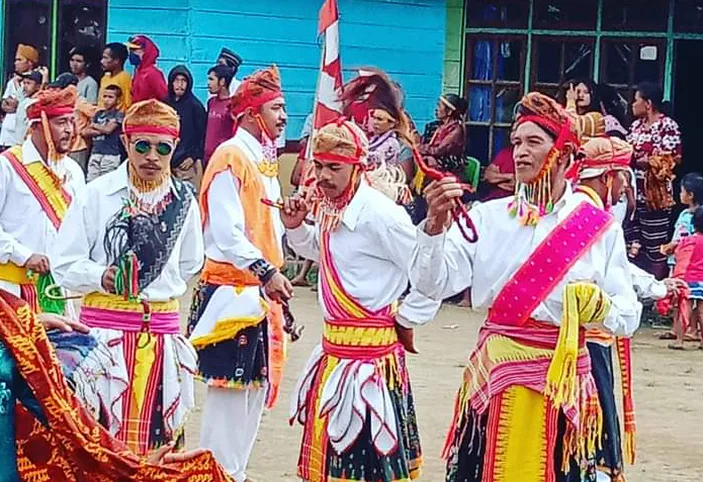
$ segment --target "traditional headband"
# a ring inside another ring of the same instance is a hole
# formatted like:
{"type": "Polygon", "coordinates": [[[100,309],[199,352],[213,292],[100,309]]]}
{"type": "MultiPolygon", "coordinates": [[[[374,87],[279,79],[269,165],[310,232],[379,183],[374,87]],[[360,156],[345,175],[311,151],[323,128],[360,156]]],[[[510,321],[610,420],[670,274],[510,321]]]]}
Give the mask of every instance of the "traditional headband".
{"type": "Polygon", "coordinates": [[[39,106],[36,102],[30,106],[27,113],[28,119],[32,120],[36,120],[42,118],[42,113],[46,115],[49,119],[65,115],[70,115],[74,113],[74,106],[45,107],[39,106]]]}
{"type": "Polygon", "coordinates": [[[455,106],[444,96],[440,96],[440,101],[447,107],[453,111],[456,110],[456,106],[455,106]]]}
{"type": "MultiPolygon", "coordinates": [[[[281,90],[276,90],[274,91],[269,91],[258,96],[254,96],[246,97],[239,102],[233,107],[232,112],[235,117],[242,115],[248,108],[259,109],[265,104],[280,97],[283,95],[281,90]]],[[[232,98],[236,100],[236,95],[232,98]]]]}
{"type": "Polygon", "coordinates": [[[147,125],[131,125],[129,126],[125,126],[123,130],[124,134],[128,136],[143,134],[160,135],[166,135],[170,136],[174,138],[179,138],[179,131],[172,127],[167,126],[147,125]]]}
{"type": "Polygon", "coordinates": [[[341,117],[336,122],[337,126],[345,128],[351,135],[355,146],[355,152],[353,156],[346,156],[329,152],[317,151],[313,152],[313,157],[320,160],[334,162],[338,162],[348,164],[361,164],[361,159],[363,156],[363,149],[361,141],[358,135],[350,126],[346,124],[347,119],[345,117],[341,117]]]}

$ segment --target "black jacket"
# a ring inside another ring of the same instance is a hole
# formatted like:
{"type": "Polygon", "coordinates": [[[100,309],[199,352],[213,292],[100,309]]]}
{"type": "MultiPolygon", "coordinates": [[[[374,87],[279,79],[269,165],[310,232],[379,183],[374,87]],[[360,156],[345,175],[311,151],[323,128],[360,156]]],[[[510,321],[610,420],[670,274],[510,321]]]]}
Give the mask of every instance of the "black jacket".
{"type": "Polygon", "coordinates": [[[207,117],[207,113],[202,103],[192,92],[193,84],[193,78],[191,73],[185,65],[178,65],[171,70],[168,76],[168,90],[169,94],[166,103],[176,110],[180,118],[180,141],[174,153],[171,163],[171,167],[177,167],[187,158],[202,159],[203,155],[207,117]],[[185,95],[177,101],[173,91],[173,81],[178,74],[185,76],[188,82],[185,95]]]}

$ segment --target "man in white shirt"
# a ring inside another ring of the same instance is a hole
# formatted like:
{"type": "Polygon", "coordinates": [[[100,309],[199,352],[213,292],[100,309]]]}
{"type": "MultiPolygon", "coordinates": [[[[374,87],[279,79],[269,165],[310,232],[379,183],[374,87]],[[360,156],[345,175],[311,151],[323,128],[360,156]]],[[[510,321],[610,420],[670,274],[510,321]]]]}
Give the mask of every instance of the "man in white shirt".
{"type": "Polygon", "coordinates": [[[448,482],[491,480],[497,482],[520,480],[533,482],[595,480],[595,449],[602,415],[583,336],[578,336],[586,324],[596,323],[611,334],[630,336],[639,327],[638,311],[621,227],[610,216],[574,194],[565,179],[566,166],[578,146],[576,130],[567,113],[553,99],[531,92],[520,102],[512,137],[517,181],[516,196],[484,203],[469,211],[479,239],[473,243],[466,242],[456,224],[450,228],[451,213],[462,194],[462,187],[450,177],[430,184],[426,192],[429,209],[427,221],[421,225],[411,264],[411,282],[420,292],[440,300],[470,287],[475,308],[488,308],[488,319],[480,334],[479,343],[468,361],[445,451],[448,482]]]}
{"type": "Polygon", "coordinates": [[[91,328],[91,335],[108,347],[114,361],[109,380],[98,385],[102,398],[110,409],[107,422],[108,430],[137,454],[146,454],[165,444],[181,441],[186,416],[194,406],[193,375],[197,367],[196,354],[189,342],[181,335],[178,298],[186,292],[188,280],[203,267],[203,245],[198,206],[190,187],[170,175],[170,160],[178,138],[180,124],[176,111],[158,101],[149,100],[133,104],[124,117],[122,140],[130,158],[118,168],[89,184],[84,194],[71,205],[51,256],[57,281],[64,288],[84,294],[79,321],[91,328]]]}
{"type": "Polygon", "coordinates": [[[53,284],[52,267],[48,257],[50,249],[57,241],[58,231],[70,203],[83,191],[85,184],[81,169],[68,155],[75,131],[74,110],[76,99],[75,89],[70,88],[63,90],[42,91],[26,113],[33,126],[30,136],[22,143],[0,154],[0,287],[28,301],[33,309],[40,311],[48,306],[44,289],[37,291],[37,286],[47,287],[53,284]],[[50,139],[44,136],[50,132],[50,139]]]}
{"type": "Polygon", "coordinates": [[[16,144],[14,142],[15,136],[16,114],[19,104],[24,98],[23,90],[21,84],[21,75],[32,70],[36,69],[39,63],[39,53],[37,49],[30,45],[18,44],[14,65],[15,67],[15,74],[8,82],[2,98],[2,109],[5,113],[0,132],[0,146],[10,147],[16,144]]]}
{"type": "Polygon", "coordinates": [[[384,166],[364,176],[369,146],[366,136],[356,124],[345,121],[326,125],[317,132],[313,141],[313,155],[319,200],[314,227],[304,223],[309,208],[302,197],[286,200],[282,217],[291,247],[300,255],[320,263],[319,297],[325,320],[322,343],[315,348],[294,392],[291,419],[305,425],[297,475],[305,481],[346,479],[347,474],[368,474],[363,480],[411,480],[420,475],[422,455],[404,348],[396,323],[409,327],[431,321],[442,301],[433,301],[412,290],[397,308],[398,301],[408,287],[407,268],[416,238],[416,229],[403,207],[397,203],[406,188],[403,181],[393,183],[384,166]]]}
{"type": "Polygon", "coordinates": [[[207,397],[203,409],[201,428],[201,446],[212,450],[216,458],[237,482],[246,481],[246,467],[254,443],[265,404],[271,408],[276,400],[281,379],[284,359],[284,339],[281,302],[285,302],[292,294],[292,286],[279,270],[283,264],[282,240],[283,230],[278,210],[263,203],[277,202],[281,197],[276,155],[265,149],[280,133],[287,121],[278,70],[273,66],[254,73],[243,82],[232,99],[232,111],[237,127],[234,137],[220,145],[210,159],[201,184],[200,201],[204,226],[206,263],[194,296],[189,325],[189,338],[198,351],[200,376],[208,383],[207,397]]]}

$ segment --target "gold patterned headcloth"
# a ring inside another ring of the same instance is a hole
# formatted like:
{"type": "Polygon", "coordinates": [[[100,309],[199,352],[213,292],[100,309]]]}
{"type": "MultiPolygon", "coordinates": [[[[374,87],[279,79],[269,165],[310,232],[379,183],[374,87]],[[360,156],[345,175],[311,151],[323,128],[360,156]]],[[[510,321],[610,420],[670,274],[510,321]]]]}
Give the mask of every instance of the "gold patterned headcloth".
{"type": "Polygon", "coordinates": [[[18,44],[16,54],[34,63],[35,65],[39,63],[39,54],[38,50],[34,47],[30,45],[22,44],[18,44]]]}
{"type": "Polygon", "coordinates": [[[180,132],[180,122],[178,114],[174,109],[163,103],[154,99],[151,99],[133,104],[126,113],[123,124],[123,131],[125,135],[129,136],[137,134],[144,134],[167,135],[175,139],[179,138],[180,132]]]}

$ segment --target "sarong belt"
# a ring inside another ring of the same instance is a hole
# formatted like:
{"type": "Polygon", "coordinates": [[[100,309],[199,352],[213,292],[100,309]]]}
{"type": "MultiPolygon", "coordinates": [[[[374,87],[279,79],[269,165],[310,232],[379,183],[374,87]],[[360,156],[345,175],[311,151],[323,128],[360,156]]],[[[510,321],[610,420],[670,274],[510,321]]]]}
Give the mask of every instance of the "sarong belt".
{"type": "Polygon", "coordinates": [[[605,346],[610,346],[614,344],[615,340],[615,336],[602,330],[593,328],[586,330],[586,342],[595,342],[605,346]]]}
{"type": "Polygon", "coordinates": [[[402,347],[398,341],[394,318],[382,318],[344,319],[326,320],[323,332],[323,340],[322,345],[325,353],[343,359],[356,359],[360,360],[378,358],[385,356],[402,347]]]}
{"type": "Polygon", "coordinates": [[[34,284],[34,281],[29,276],[26,268],[19,266],[11,262],[10,263],[0,264],[0,280],[20,285],[34,284]]]}
{"type": "MultiPolygon", "coordinates": [[[[135,332],[142,331],[145,323],[145,312],[142,303],[126,301],[122,298],[115,295],[108,295],[96,293],[92,293],[84,297],[80,315],[80,321],[93,328],[99,328],[135,332]]],[[[165,302],[149,302],[150,314],[148,321],[148,328],[151,333],[158,334],[180,334],[180,326],[179,303],[176,299],[165,302]]]]}

